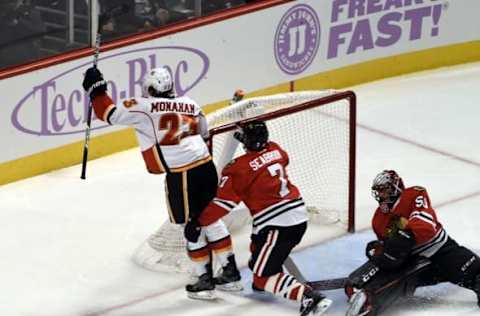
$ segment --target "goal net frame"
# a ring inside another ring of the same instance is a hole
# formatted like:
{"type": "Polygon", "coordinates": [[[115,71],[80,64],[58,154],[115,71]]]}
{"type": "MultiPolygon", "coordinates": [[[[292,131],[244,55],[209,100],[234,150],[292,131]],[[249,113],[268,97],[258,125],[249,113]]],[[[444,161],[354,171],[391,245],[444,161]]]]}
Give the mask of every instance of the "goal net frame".
{"type": "MultiPolygon", "coordinates": [[[[340,222],[342,228],[351,233],[355,233],[355,199],[356,149],[356,94],[352,91],[323,90],[325,91],[302,91],[276,94],[260,97],[255,97],[233,102],[228,106],[211,113],[207,117],[208,125],[212,126],[209,131],[208,145],[216,164],[217,172],[221,173],[222,169],[233,157],[235,153],[239,155],[239,142],[233,138],[233,134],[240,124],[258,120],[271,121],[289,115],[334,103],[338,103],[342,107],[348,106],[343,116],[327,111],[320,111],[325,119],[338,121],[344,130],[348,128],[341,137],[349,136],[347,142],[337,139],[338,145],[349,146],[342,153],[343,157],[348,154],[343,168],[348,168],[348,175],[344,174],[346,178],[336,185],[348,186],[344,199],[348,199],[341,210],[342,219],[336,219],[330,222],[330,218],[322,217],[328,210],[318,209],[314,203],[310,209],[307,203],[310,219],[316,224],[324,224],[329,225],[340,222]],[[216,137],[220,138],[220,146],[213,146],[216,137]],[[220,152],[216,152],[217,147],[223,148],[220,152]],[[224,138],[218,137],[224,133],[224,138]]],[[[181,225],[171,224],[167,219],[159,229],[148,237],[136,250],[132,258],[135,263],[148,270],[163,272],[191,273],[192,269],[191,262],[186,253],[186,242],[183,236],[183,229],[181,225]]],[[[224,217],[224,221],[231,232],[244,228],[249,223],[250,217],[245,206],[224,217]]],[[[302,153],[289,152],[289,154],[298,156],[302,153]]],[[[282,147],[282,139],[277,139],[282,147]]],[[[298,122],[294,124],[305,124],[305,122],[298,122]]],[[[330,135],[326,135],[324,139],[329,139],[330,135]]],[[[334,138],[339,136],[335,134],[334,138]]]]}
{"type": "Polygon", "coordinates": [[[348,124],[349,126],[349,153],[348,197],[348,217],[347,230],[350,234],[355,232],[355,195],[356,153],[356,95],[352,90],[334,92],[333,94],[286,108],[235,121],[210,129],[210,133],[208,143],[210,152],[213,154],[213,138],[218,135],[224,133],[231,132],[237,129],[239,125],[258,120],[267,121],[271,120],[302,111],[311,109],[317,107],[324,106],[337,101],[348,100],[349,112],[348,124]]]}

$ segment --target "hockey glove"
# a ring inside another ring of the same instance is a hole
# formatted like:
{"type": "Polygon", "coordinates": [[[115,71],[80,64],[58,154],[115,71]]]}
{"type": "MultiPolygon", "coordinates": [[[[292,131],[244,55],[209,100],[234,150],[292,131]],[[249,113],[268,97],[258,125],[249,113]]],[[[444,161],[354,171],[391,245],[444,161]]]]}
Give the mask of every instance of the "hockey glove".
{"type": "Polygon", "coordinates": [[[384,241],[384,248],[382,252],[373,256],[372,261],[376,264],[382,269],[389,270],[397,269],[405,262],[409,255],[412,249],[415,244],[415,239],[414,235],[411,231],[407,230],[399,230],[398,233],[384,241]]]}
{"type": "Polygon", "coordinates": [[[377,254],[382,252],[383,250],[383,242],[379,240],[373,240],[368,243],[366,247],[365,254],[368,259],[371,259],[377,252],[377,254]]]}
{"type": "Polygon", "coordinates": [[[184,235],[186,239],[190,242],[195,243],[197,242],[201,232],[201,228],[199,223],[198,220],[190,218],[186,225],[184,229],[184,235]]]}
{"type": "Polygon", "coordinates": [[[92,101],[96,96],[104,93],[107,89],[107,83],[104,79],[102,74],[97,67],[90,67],[86,72],[83,80],[82,85],[84,89],[89,95],[92,101]]]}

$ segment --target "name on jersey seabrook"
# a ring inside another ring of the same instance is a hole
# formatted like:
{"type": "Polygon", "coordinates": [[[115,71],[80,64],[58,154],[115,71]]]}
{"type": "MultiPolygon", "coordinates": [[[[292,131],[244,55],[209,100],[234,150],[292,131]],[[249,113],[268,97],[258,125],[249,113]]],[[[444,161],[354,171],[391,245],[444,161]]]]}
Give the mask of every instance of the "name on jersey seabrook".
{"type": "Polygon", "coordinates": [[[255,171],[262,167],[264,165],[272,161],[281,159],[281,155],[279,151],[277,150],[273,150],[275,151],[270,151],[265,153],[258,157],[250,161],[249,164],[253,171],[255,171]]]}
{"type": "Polygon", "coordinates": [[[180,112],[189,114],[194,115],[195,108],[193,104],[191,104],[180,102],[160,101],[162,102],[156,102],[151,104],[151,112],[157,112],[161,111],[168,112],[180,112]]]}

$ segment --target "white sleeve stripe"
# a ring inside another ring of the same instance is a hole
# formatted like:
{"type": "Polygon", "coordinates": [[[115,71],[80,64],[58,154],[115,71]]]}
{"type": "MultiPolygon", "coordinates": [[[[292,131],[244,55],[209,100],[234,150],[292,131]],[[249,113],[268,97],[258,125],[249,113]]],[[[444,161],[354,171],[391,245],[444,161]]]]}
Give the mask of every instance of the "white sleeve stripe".
{"type": "Polygon", "coordinates": [[[435,230],[437,225],[432,221],[427,218],[426,218],[419,214],[420,215],[416,215],[412,217],[410,217],[410,220],[417,219],[421,220],[431,225],[432,225],[432,226],[435,230]]]}
{"type": "Polygon", "coordinates": [[[411,213],[410,218],[417,215],[422,215],[426,217],[430,220],[433,221],[434,219],[432,215],[426,212],[422,211],[415,211],[411,213]]]}
{"type": "Polygon", "coordinates": [[[218,201],[223,203],[231,207],[232,208],[236,207],[237,205],[238,204],[234,202],[229,200],[221,199],[216,197],[212,200],[217,201],[218,201]]]}
{"type": "Polygon", "coordinates": [[[229,212],[233,210],[235,206],[233,206],[225,201],[217,200],[215,200],[214,198],[213,203],[222,208],[228,211],[229,212]]]}

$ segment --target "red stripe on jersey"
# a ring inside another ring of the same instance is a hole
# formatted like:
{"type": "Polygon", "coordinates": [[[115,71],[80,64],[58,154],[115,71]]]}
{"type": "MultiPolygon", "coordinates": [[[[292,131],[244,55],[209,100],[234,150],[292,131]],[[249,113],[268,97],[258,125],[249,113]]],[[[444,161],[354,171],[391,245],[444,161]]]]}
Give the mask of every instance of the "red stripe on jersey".
{"type": "MultiPolygon", "coordinates": [[[[437,227],[432,225],[432,223],[414,217],[409,220],[407,225],[407,229],[410,229],[413,233],[415,237],[416,245],[420,245],[428,241],[433,238],[440,229],[437,229],[437,227]]],[[[440,227],[442,225],[437,225],[440,227]]]]}
{"type": "Polygon", "coordinates": [[[160,174],[165,172],[165,171],[162,165],[157,151],[156,146],[153,146],[148,149],[144,151],[142,151],[142,155],[146,165],[147,170],[151,173],[156,174],[160,174]]]}
{"type": "Polygon", "coordinates": [[[194,261],[203,261],[209,258],[210,254],[210,249],[209,251],[208,247],[205,247],[200,249],[191,251],[189,249],[188,253],[190,258],[194,261]]]}
{"type": "Polygon", "coordinates": [[[201,226],[207,226],[214,223],[215,222],[219,219],[228,214],[228,211],[212,202],[210,202],[207,207],[201,214],[198,219],[201,226]]]}
{"type": "Polygon", "coordinates": [[[104,94],[98,95],[92,100],[92,102],[93,108],[97,117],[103,121],[107,121],[108,112],[109,112],[115,107],[113,102],[111,98],[105,93],[104,94]]]}
{"type": "Polygon", "coordinates": [[[227,237],[220,240],[209,244],[210,249],[217,253],[227,251],[232,249],[232,241],[230,237],[230,236],[227,237]]]}

